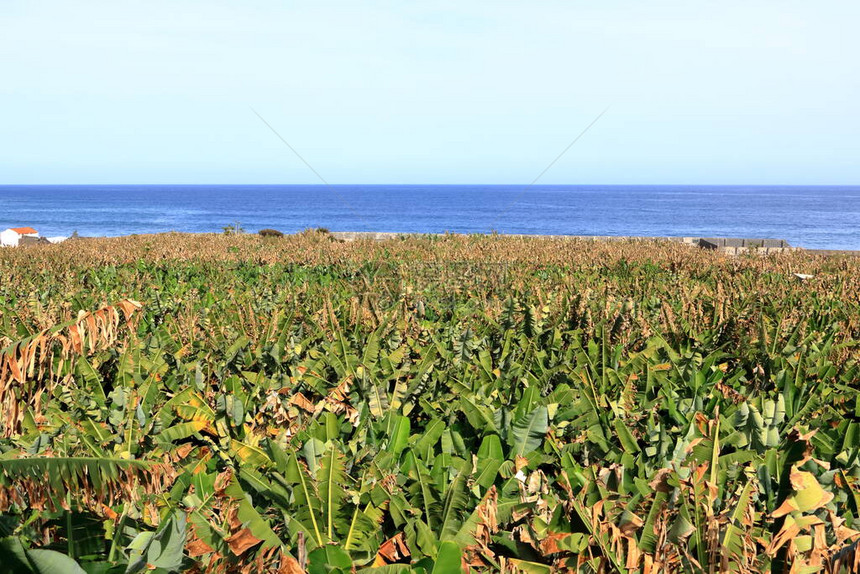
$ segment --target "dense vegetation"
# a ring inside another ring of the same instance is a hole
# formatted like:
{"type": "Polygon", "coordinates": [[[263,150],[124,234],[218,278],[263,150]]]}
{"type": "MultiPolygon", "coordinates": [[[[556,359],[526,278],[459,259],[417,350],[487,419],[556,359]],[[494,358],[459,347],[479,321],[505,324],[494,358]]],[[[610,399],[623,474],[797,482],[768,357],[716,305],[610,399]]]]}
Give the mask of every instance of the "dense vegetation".
{"type": "Polygon", "coordinates": [[[594,244],[552,240],[452,236],[343,244],[317,231],[289,237],[167,235],[79,241],[0,253],[0,572],[345,572],[370,568],[443,574],[462,571],[707,572],[857,571],[860,461],[860,258],[808,255],[726,257],[677,244],[631,243],[594,244]]]}

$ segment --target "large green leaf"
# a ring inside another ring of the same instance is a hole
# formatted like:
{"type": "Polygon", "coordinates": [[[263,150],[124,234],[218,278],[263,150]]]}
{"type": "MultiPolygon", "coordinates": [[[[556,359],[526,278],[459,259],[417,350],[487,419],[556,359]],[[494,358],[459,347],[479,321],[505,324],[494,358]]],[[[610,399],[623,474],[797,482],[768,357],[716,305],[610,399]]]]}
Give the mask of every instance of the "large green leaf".
{"type": "Polygon", "coordinates": [[[441,540],[449,540],[456,537],[464,520],[464,515],[469,504],[470,497],[466,486],[466,482],[468,478],[468,473],[465,465],[463,465],[447,489],[442,510],[441,523],[438,529],[438,534],[441,540]]]}
{"type": "Polygon", "coordinates": [[[56,498],[64,499],[68,493],[74,498],[79,490],[86,484],[90,484],[98,492],[108,483],[117,484],[128,480],[121,470],[141,472],[150,467],[150,463],[142,461],[111,457],[43,457],[9,458],[0,458],[0,484],[7,484],[11,481],[27,478],[35,480],[49,487],[56,498]]]}
{"type": "Polygon", "coordinates": [[[305,468],[298,459],[297,455],[293,451],[288,460],[286,476],[287,481],[294,485],[293,492],[297,509],[302,517],[306,517],[313,534],[313,540],[321,547],[324,543],[323,535],[317,520],[322,504],[315,489],[315,485],[310,479],[305,468]]]}
{"type": "Polygon", "coordinates": [[[85,574],[84,569],[74,560],[67,556],[52,550],[34,549],[26,552],[32,566],[32,570],[33,574],[85,574]]]}
{"type": "Polygon", "coordinates": [[[530,412],[515,420],[513,424],[511,435],[511,458],[517,455],[524,456],[540,447],[547,432],[549,427],[548,411],[546,405],[539,405],[530,412]]]}
{"type": "Polygon", "coordinates": [[[349,556],[344,550],[337,546],[330,545],[326,545],[312,551],[308,557],[308,574],[325,574],[334,570],[342,572],[349,572],[352,566],[352,561],[349,556]]]}
{"type": "Polygon", "coordinates": [[[322,511],[326,525],[326,534],[329,540],[335,540],[335,522],[339,522],[342,502],[346,494],[343,485],[346,481],[346,475],[343,464],[342,455],[332,442],[322,457],[319,472],[317,479],[320,499],[322,503],[322,511]]]}
{"type": "Polygon", "coordinates": [[[456,543],[449,541],[444,541],[440,544],[438,553],[433,567],[432,574],[462,574],[463,571],[461,563],[462,551],[456,543]]]}
{"type": "Polygon", "coordinates": [[[0,539],[0,574],[12,574],[33,572],[33,567],[29,558],[26,550],[18,537],[6,537],[0,539]]]}
{"type": "Polygon", "coordinates": [[[186,517],[184,513],[177,513],[162,523],[156,532],[145,531],[138,535],[129,546],[129,563],[126,570],[126,574],[133,574],[159,568],[169,572],[179,572],[182,566],[184,555],[183,551],[186,538],[186,517]]]}

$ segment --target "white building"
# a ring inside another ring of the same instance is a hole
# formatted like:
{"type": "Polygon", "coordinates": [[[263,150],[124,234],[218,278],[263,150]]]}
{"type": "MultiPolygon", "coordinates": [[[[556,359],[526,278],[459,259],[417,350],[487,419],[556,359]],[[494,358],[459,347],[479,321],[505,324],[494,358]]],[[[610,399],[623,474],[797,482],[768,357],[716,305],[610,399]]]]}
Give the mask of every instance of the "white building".
{"type": "Polygon", "coordinates": [[[20,239],[25,236],[30,237],[38,238],[38,232],[34,229],[30,227],[21,227],[17,228],[10,228],[0,232],[0,246],[7,247],[13,247],[18,246],[20,239]]]}

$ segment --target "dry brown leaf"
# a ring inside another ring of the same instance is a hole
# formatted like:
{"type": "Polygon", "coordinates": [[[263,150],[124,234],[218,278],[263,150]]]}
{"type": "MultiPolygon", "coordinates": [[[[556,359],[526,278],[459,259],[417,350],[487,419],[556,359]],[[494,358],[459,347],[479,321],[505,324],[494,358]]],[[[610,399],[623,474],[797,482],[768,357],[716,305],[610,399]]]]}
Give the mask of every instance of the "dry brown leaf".
{"type": "Polygon", "coordinates": [[[200,556],[214,552],[214,549],[212,548],[201,539],[195,536],[190,541],[186,543],[185,547],[188,555],[191,557],[195,557],[200,556]]]}
{"type": "Polygon", "coordinates": [[[528,459],[520,455],[515,455],[515,467],[516,471],[520,471],[528,466],[528,459]]]}
{"type": "Polygon", "coordinates": [[[249,528],[243,528],[232,535],[225,540],[232,553],[238,556],[242,555],[244,552],[263,541],[253,535],[249,528]]]}
{"type": "Polygon", "coordinates": [[[671,488],[668,484],[668,477],[674,472],[670,469],[665,468],[657,471],[653,479],[649,483],[649,485],[654,491],[667,493],[671,492],[671,488]]]}
{"type": "Polygon", "coordinates": [[[623,536],[628,537],[632,537],[639,528],[644,524],[643,520],[634,514],[630,513],[626,513],[622,516],[625,521],[619,524],[619,529],[623,536]]]}
{"type": "Polygon", "coordinates": [[[822,508],[834,498],[834,494],[823,489],[812,473],[798,470],[794,467],[791,472],[790,479],[794,494],[784,500],[781,506],[774,511],[771,516],[775,518],[783,517],[790,513],[795,512],[809,513],[822,508]]]}
{"type": "Polygon", "coordinates": [[[315,405],[309,400],[300,392],[293,395],[289,400],[289,404],[296,406],[310,413],[314,412],[315,405]]]}
{"type": "Polygon", "coordinates": [[[379,548],[373,563],[374,567],[382,566],[398,562],[404,558],[408,558],[411,554],[408,547],[405,542],[403,533],[401,532],[385,542],[379,548]]]}
{"type": "Polygon", "coordinates": [[[172,453],[171,452],[171,457],[175,463],[185,458],[195,447],[191,444],[186,443],[181,445],[172,453]]]}
{"type": "Polygon", "coordinates": [[[547,536],[542,539],[539,544],[539,548],[542,554],[554,554],[562,551],[558,545],[559,542],[571,536],[571,533],[558,533],[550,532],[547,536]]]}
{"type": "Polygon", "coordinates": [[[214,482],[214,490],[217,495],[222,496],[226,488],[228,487],[232,480],[233,474],[232,470],[228,468],[224,471],[218,474],[214,482]]]}
{"type": "Polygon", "coordinates": [[[119,518],[119,514],[112,509],[108,506],[104,504],[101,504],[101,509],[104,516],[110,520],[115,521],[119,518]]]}
{"type": "Polygon", "coordinates": [[[291,556],[287,554],[281,554],[280,565],[278,570],[278,574],[305,574],[305,570],[301,568],[299,562],[291,556]]]}

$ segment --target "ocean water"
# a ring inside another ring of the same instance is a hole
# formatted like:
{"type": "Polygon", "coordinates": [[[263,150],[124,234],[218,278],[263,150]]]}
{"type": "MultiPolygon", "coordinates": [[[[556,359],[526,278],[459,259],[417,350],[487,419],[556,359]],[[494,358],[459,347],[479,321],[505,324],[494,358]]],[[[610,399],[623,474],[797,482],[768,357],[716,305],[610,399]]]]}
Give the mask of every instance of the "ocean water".
{"type": "Polygon", "coordinates": [[[784,239],[796,246],[827,249],[860,249],[860,186],[606,186],[560,185],[512,186],[480,185],[179,185],[25,186],[0,186],[0,229],[30,225],[46,236],[78,234],[85,236],[109,236],[170,231],[193,232],[221,232],[223,227],[237,221],[248,232],[270,227],[289,233],[312,227],[324,227],[334,231],[439,232],[489,232],[535,234],[677,236],[724,236],[784,239]]]}

